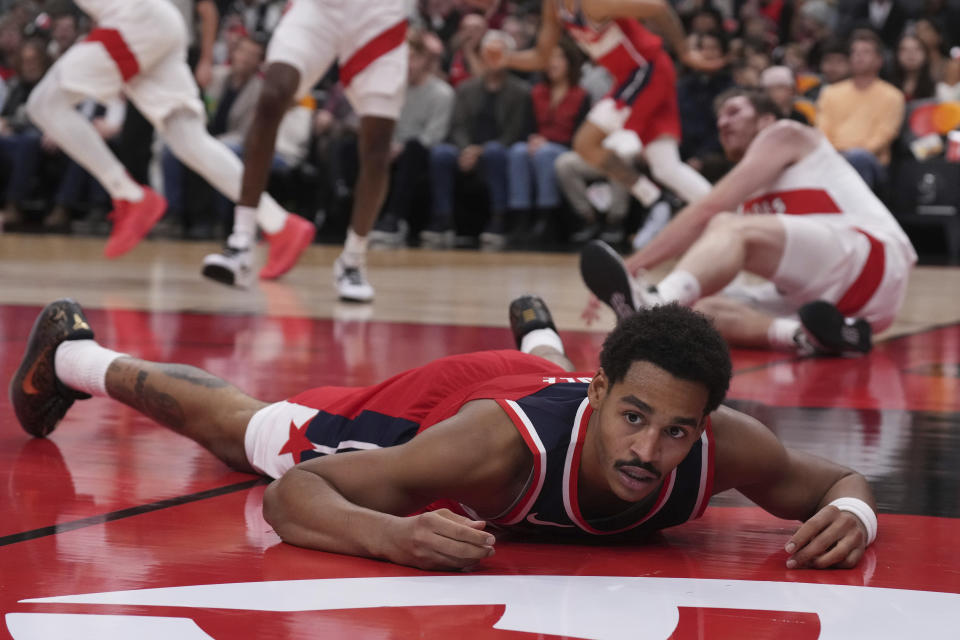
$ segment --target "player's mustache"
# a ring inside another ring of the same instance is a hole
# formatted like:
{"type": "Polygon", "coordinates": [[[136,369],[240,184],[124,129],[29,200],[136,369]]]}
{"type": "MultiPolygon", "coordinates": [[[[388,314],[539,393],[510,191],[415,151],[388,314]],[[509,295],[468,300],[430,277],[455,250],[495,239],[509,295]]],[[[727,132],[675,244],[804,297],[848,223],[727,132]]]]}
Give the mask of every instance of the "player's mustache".
{"type": "Polygon", "coordinates": [[[654,474],[657,479],[661,478],[662,474],[652,463],[643,461],[636,458],[628,461],[617,461],[615,464],[615,468],[630,467],[634,467],[642,469],[654,474]]]}

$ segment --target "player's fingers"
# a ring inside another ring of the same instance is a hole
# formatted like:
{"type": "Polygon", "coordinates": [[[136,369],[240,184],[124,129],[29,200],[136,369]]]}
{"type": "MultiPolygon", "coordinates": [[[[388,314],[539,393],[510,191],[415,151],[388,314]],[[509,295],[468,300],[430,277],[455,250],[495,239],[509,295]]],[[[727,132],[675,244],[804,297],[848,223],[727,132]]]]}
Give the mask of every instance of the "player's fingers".
{"type": "Polygon", "coordinates": [[[785,546],[785,552],[792,554],[797,550],[805,546],[826,527],[831,523],[831,516],[825,509],[835,509],[835,507],[828,507],[821,510],[803,524],[798,529],[788,541],[785,546]]]}
{"type": "Polygon", "coordinates": [[[840,568],[848,569],[856,567],[864,555],[866,549],[864,545],[859,544],[854,547],[843,561],[837,565],[840,568]]]}
{"type": "MultiPolygon", "coordinates": [[[[432,532],[443,537],[477,546],[492,546],[495,542],[495,536],[488,532],[465,523],[457,521],[444,517],[434,519],[431,523],[432,532]]],[[[478,521],[468,521],[474,523],[478,521]]]]}
{"type": "MultiPolygon", "coordinates": [[[[787,563],[787,568],[801,568],[811,566],[814,559],[826,553],[844,537],[844,522],[833,522],[803,546],[798,548],[787,563]]],[[[841,558],[847,554],[844,552],[841,558]]]]}
{"type": "Polygon", "coordinates": [[[430,547],[436,551],[452,558],[458,558],[475,562],[494,554],[494,549],[492,545],[479,545],[468,542],[450,538],[437,534],[435,538],[431,540],[430,547]]]}

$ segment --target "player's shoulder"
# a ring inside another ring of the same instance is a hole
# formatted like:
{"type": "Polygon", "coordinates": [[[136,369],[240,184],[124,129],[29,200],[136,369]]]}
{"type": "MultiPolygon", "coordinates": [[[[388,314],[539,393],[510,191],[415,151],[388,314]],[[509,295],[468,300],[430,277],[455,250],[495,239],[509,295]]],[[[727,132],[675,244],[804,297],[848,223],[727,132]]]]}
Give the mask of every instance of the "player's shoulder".
{"type": "Polygon", "coordinates": [[[822,135],[819,131],[812,127],[790,119],[779,119],[765,128],[759,133],[750,148],[755,153],[767,154],[772,148],[781,153],[785,152],[791,156],[794,161],[805,156],[817,147],[821,141],[822,135]]]}
{"type": "Polygon", "coordinates": [[[786,451],[774,433],[760,421],[744,413],[727,406],[722,406],[710,415],[714,439],[715,474],[714,492],[754,484],[777,474],[786,462],[786,451]]]}

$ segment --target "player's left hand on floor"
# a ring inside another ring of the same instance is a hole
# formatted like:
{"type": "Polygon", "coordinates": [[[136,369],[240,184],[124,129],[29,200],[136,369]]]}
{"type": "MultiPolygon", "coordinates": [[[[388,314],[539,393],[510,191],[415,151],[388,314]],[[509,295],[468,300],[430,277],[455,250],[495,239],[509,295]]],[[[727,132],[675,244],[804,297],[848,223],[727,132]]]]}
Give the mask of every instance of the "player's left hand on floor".
{"type": "Polygon", "coordinates": [[[785,546],[785,550],[791,554],[786,564],[788,569],[813,568],[817,569],[836,568],[853,568],[858,564],[866,548],[867,532],[857,517],[846,511],[841,511],[831,504],[822,509],[800,527],[785,546]]]}

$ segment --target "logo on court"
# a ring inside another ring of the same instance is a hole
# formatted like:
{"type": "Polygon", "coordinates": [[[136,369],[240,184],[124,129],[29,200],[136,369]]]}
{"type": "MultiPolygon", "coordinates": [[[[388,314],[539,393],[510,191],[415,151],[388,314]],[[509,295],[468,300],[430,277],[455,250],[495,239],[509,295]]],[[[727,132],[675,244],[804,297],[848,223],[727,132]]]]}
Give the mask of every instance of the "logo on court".
{"type": "MultiPolygon", "coordinates": [[[[45,640],[55,637],[136,637],[145,638],[174,637],[184,640],[211,640],[192,618],[139,615],[104,615],[94,611],[82,614],[49,612],[50,604],[81,604],[141,607],[146,606],[275,612],[326,611],[388,607],[450,607],[504,605],[503,615],[492,625],[493,629],[591,639],[617,638],[636,634],[638,621],[642,621],[643,638],[668,640],[691,614],[705,620],[718,610],[727,621],[738,612],[758,613],[776,625],[791,625],[796,613],[819,620],[819,638],[920,637],[926,639],[954,639],[960,624],[960,594],[799,582],[671,578],[553,575],[465,575],[292,580],[200,585],[87,594],[20,600],[32,604],[47,604],[46,612],[8,613],[4,619],[14,640],[45,640]]],[[[784,636],[795,629],[783,627],[784,636]]]]}

